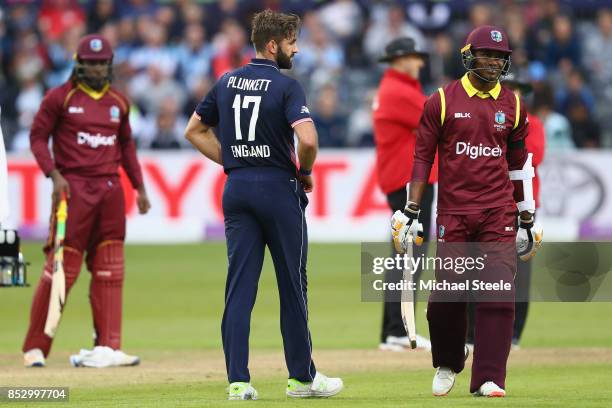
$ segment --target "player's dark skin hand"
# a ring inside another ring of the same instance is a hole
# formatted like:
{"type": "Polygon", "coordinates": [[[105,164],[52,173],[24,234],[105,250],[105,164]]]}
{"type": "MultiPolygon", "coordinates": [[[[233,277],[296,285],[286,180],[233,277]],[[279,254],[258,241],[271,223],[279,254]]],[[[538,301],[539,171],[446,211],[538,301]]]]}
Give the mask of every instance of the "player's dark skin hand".
{"type": "Polygon", "coordinates": [[[299,180],[303,188],[306,193],[309,193],[313,191],[313,180],[312,176],[308,176],[300,175],[299,180]]]}
{"type": "Polygon", "coordinates": [[[52,204],[55,209],[61,199],[63,192],[69,200],[70,196],[70,187],[67,181],[56,168],[50,172],[49,175],[53,182],[52,204]]]}
{"type": "Polygon", "coordinates": [[[137,189],[138,193],[137,202],[137,204],[139,211],[140,214],[146,214],[149,210],[151,207],[151,205],[147,195],[146,191],[143,186],[142,186],[137,189]]]}

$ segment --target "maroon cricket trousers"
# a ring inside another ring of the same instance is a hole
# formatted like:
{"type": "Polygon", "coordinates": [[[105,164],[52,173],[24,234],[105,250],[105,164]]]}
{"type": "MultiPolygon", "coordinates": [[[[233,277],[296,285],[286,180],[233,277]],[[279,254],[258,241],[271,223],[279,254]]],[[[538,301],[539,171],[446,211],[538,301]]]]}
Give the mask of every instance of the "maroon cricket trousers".
{"type": "MultiPolygon", "coordinates": [[[[480,273],[480,279],[495,282],[501,278],[511,284],[511,289],[500,298],[492,297],[484,301],[476,301],[474,350],[470,392],[475,392],[484,382],[491,381],[505,389],[506,365],[512,340],[514,315],[514,287],[513,280],[516,270],[516,254],[514,248],[516,229],[516,210],[514,206],[481,210],[473,214],[438,214],[437,219],[437,229],[438,239],[437,258],[445,257],[451,254],[458,256],[456,243],[468,245],[480,245],[488,252],[485,267],[480,273]],[[496,247],[504,248],[500,251],[494,251],[496,247]]],[[[445,366],[457,373],[463,371],[465,358],[464,350],[467,326],[467,305],[468,297],[451,298],[443,291],[433,291],[430,296],[427,312],[432,348],[433,367],[445,366]],[[456,298],[460,301],[448,301],[456,298]]],[[[436,267],[436,281],[452,281],[457,279],[456,272],[436,267]]]]}
{"type": "MultiPolygon", "coordinates": [[[[95,337],[94,345],[108,346],[114,349],[120,349],[121,337],[122,289],[124,277],[123,245],[126,227],[124,195],[118,176],[84,178],[72,175],[66,175],[70,190],[64,247],[64,269],[66,281],[66,294],[68,299],[68,293],[79,275],[85,254],[86,265],[92,276],[90,287],[90,301],[93,314],[95,337]]],[[[52,211],[49,239],[44,249],[46,254],[46,263],[33,299],[29,327],[23,347],[23,352],[39,347],[47,357],[53,340],[44,333],[50,295],[53,266],[53,245],[55,234],[55,219],[52,211]]]]}

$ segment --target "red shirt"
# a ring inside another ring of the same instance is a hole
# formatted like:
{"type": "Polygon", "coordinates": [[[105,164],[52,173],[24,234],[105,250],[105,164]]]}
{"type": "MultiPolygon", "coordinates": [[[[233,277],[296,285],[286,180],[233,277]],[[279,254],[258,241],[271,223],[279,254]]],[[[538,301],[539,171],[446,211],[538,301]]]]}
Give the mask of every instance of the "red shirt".
{"type": "Polygon", "coordinates": [[[117,176],[119,164],[123,166],[134,188],[142,186],[142,176],[136,153],[135,145],[132,139],[129,121],[129,101],[111,86],[100,92],[96,92],[82,85],[69,82],[52,89],[47,93],[34,119],[30,135],[31,150],[45,176],[56,168],[64,175],[70,174],[86,177],[117,176]],[[48,141],[51,136],[53,140],[53,159],[49,151],[48,141]]]}
{"type": "Polygon", "coordinates": [[[533,154],[532,161],[533,166],[535,169],[535,176],[533,180],[533,196],[536,203],[536,208],[539,208],[540,203],[539,198],[539,178],[537,172],[537,168],[542,161],[543,161],[545,148],[545,133],[543,124],[537,116],[529,114],[527,114],[529,125],[529,130],[527,138],[525,140],[525,144],[528,152],[533,154]]]}
{"type": "Polygon", "coordinates": [[[426,181],[437,149],[439,157],[438,213],[443,214],[465,214],[477,212],[483,209],[501,207],[522,200],[522,189],[515,189],[509,178],[509,170],[521,169],[527,157],[525,146],[508,150],[508,142],[520,144],[527,136],[528,126],[525,109],[513,92],[497,84],[491,91],[484,93],[473,87],[466,74],[461,80],[454,81],[428,99],[418,128],[413,180],[426,181]]]}
{"type": "MultiPolygon", "coordinates": [[[[376,160],[378,180],[382,191],[386,194],[404,188],[411,178],[416,139],[415,132],[422,114],[426,97],[423,93],[419,82],[410,76],[390,68],[385,72],[373,105],[374,133],[377,156],[376,160]]],[[[431,183],[435,183],[437,179],[437,166],[435,166],[429,179],[431,183]]]]}

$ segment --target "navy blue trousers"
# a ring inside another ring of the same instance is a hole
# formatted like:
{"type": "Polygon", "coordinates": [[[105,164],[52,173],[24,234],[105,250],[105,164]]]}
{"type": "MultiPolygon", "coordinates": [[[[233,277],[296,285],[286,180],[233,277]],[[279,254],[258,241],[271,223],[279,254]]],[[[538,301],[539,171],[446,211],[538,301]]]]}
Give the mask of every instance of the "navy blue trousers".
{"type": "Polygon", "coordinates": [[[232,170],[227,179],[223,196],[223,206],[228,258],[228,272],[225,294],[225,307],[222,324],[222,337],[229,382],[250,382],[250,376],[248,368],[250,323],[252,310],[256,299],[258,284],[264,258],[265,246],[269,248],[274,264],[280,300],[280,323],[289,377],[304,382],[312,381],[316,373],[312,355],[312,346],[308,323],[306,263],[308,246],[306,221],[304,213],[308,200],[299,182],[287,171],[276,168],[246,168],[232,170]]]}

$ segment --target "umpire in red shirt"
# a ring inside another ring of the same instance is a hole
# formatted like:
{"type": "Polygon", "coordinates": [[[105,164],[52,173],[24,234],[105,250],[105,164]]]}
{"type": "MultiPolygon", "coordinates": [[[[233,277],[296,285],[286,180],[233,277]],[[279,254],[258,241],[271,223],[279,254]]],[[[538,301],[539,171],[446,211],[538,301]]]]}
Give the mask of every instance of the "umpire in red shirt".
{"type": "MultiPolygon", "coordinates": [[[[385,55],[380,58],[378,62],[389,63],[389,68],[385,71],[373,104],[374,134],[376,146],[378,180],[382,191],[386,194],[388,203],[392,211],[403,210],[406,204],[406,185],[411,179],[416,138],[415,132],[422,114],[426,99],[418,79],[420,69],[424,66],[427,54],[417,50],[413,39],[404,37],[393,40],[385,47],[385,55]]],[[[385,350],[400,351],[410,345],[402,320],[399,299],[392,299],[387,295],[384,307],[383,323],[380,349],[385,350]]],[[[433,184],[437,179],[437,166],[435,164],[422,200],[423,222],[425,241],[429,238],[430,221],[433,198],[433,184]]],[[[386,281],[400,281],[402,271],[392,271],[386,275],[386,281]]],[[[418,346],[428,348],[428,342],[419,338],[418,346]]]]}

